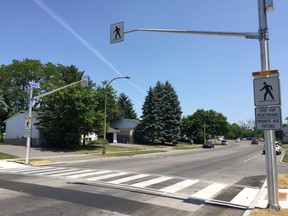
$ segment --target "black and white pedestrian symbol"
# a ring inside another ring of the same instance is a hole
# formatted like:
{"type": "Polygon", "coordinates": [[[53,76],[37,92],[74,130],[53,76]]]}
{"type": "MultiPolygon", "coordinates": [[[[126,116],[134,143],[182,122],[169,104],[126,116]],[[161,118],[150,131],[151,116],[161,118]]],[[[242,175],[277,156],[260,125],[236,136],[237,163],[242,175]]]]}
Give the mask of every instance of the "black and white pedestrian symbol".
{"type": "Polygon", "coordinates": [[[117,26],[115,26],[115,29],[113,33],[115,34],[115,40],[117,40],[117,38],[121,39],[121,37],[120,33],[121,29],[117,26]]]}
{"type": "Polygon", "coordinates": [[[280,88],[279,77],[277,76],[272,76],[274,77],[269,77],[255,78],[254,81],[254,106],[259,106],[280,105],[281,104],[280,97],[280,88]]]}
{"type": "Polygon", "coordinates": [[[260,89],[260,91],[264,91],[263,90],[265,91],[264,96],[264,101],[268,100],[267,99],[267,95],[269,95],[273,101],[274,99],[274,97],[271,91],[273,91],[273,87],[270,85],[266,83],[268,82],[263,82],[263,86],[264,84],[263,88],[260,89]]]}
{"type": "Polygon", "coordinates": [[[110,27],[110,42],[111,44],[114,43],[120,42],[124,40],[124,22],[120,22],[118,23],[112,24],[110,27]]]}

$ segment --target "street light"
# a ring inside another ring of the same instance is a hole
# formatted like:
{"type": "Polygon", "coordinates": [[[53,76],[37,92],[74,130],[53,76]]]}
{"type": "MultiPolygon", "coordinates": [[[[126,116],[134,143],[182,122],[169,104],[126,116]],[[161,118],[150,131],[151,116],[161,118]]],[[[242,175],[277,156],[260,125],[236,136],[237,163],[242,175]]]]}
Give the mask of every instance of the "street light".
{"type": "Polygon", "coordinates": [[[103,140],[104,138],[103,145],[102,154],[106,154],[106,123],[107,113],[106,115],[107,111],[107,91],[109,86],[114,80],[119,79],[130,79],[129,75],[124,77],[118,77],[114,78],[108,82],[108,83],[105,87],[105,92],[104,109],[104,125],[103,140]]]}
{"type": "Polygon", "coordinates": [[[34,100],[36,100],[43,97],[51,94],[61,90],[79,83],[82,83],[82,87],[88,87],[89,85],[89,80],[88,76],[83,76],[81,80],[79,81],[74,82],[65,86],[61,87],[37,96],[33,97],[33,88],[40,88],[40,86],[38,83],[30,82],[29,83],[30,87],[29,98],[29,103],[28,116],[25,117],[25,128],[27,136],[26,145],[26,155],[25,164],[28,165],[29,165],[30,161],[30,154],[31,138],[32,118],[32,108],[34,100]]]}
{"type": "Polygon", "coordinates": [[[25,162],[27,165],[29,164],[30,154],[31,139],[31,135],[32,113],[32,108],[34,99],[33,98],[33,88],[40,88],[40,85],[37,83],[33,82],[29,82],[30,87],[29,96],[29,104],[28,115],[29,116],[25,117],[25,127],[27,139],[26,140],[26,157],[25,162]]]}

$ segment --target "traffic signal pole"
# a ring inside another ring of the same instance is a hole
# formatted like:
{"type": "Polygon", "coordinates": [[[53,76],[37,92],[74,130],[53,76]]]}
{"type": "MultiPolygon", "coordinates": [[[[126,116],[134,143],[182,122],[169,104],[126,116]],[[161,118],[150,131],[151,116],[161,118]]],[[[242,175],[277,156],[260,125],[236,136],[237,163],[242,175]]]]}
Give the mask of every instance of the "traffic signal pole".
{"type": "MultiPolygon", "coordinates": [[[[266,11],[273,11],[273,0],[258,0],[259,31],[255,33],[256,32],[229,32],[207,31],[176,30],[172,29],[152,29],[140,28],[124,32],[124,22],[122,28],[124,34],[136,32],[154,32],[171,33],[190,34],[205,35],[220,36],[224,36],[243,37],[247,39],[258,39],[260,42],[260,49],[261,67],[262,71],[269,71],[270,69],[269,62],[268,39],[268,29],[267,22],[266,11]]],[[[266,154],[265,157],[267,181],[268,195],[268,203],[267,208],[274,210],[280,210],[278,188],[278,176],[276,155],[275,153],[276,149],[275,144],[275,132],[272,130],[264,130],[265,144],[265,150],[266,154]]],[[[123,34],[121,40],[122,42],[124,39],[123,34]]],[[[268,78],[271,75],[267,75],[268,78]]],[[[113,35],[113,32],[110,34],[113,35]]]]}

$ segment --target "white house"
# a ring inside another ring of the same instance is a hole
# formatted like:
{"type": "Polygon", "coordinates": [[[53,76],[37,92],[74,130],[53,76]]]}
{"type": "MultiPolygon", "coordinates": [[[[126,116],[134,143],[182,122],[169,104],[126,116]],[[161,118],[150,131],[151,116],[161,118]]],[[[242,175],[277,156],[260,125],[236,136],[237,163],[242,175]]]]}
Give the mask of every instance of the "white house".
{"type": "MultiPolygon", "coordinates": [[[[26,145],[26,135],[27,133],[25,129],[25,117],[29,116],[27,111],[20,111],[3,122],[6,124],[6,129],[5,133],[6,133],[5,139],[5,143],[7,144],[26,145]]],[[[32,119],[31,132],[31,146],[36,146],[40,144],[39,133],[39,131],[34,124],[38,122],[35,118],[32,119]]],[[[34,118],[35,117],[35,113],[33,113],[34,118]]]]}
{"type": "MultiPolygon", "coordinates": [[[[117,134],[117,139],[116,139],[118,143],[122,143],[120,142],[127,143],[125,142],[131,143],[133,139],[133,132],[136,127],[140,122],[139,120],[135,119],[121,119],[110,123],[110,127],[115,129],[119,131],[117,134]]],[[[115,142],[115,139],[112,140],[115,142]]]]}

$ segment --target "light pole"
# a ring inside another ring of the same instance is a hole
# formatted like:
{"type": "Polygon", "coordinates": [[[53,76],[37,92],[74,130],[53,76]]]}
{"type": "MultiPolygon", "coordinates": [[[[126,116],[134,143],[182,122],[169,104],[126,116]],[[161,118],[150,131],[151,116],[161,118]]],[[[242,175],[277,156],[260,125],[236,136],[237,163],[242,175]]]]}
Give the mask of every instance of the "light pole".
{"type": "Polygon", "coordinates": [[[30,86],[29,99],[29,104],[28,115],[29,116],[25,117],[25,129],[27,134],[26,147],[26,155],[25,164],[28,165],[29,165],[30,161],[30,154],[31,138],[32,118],[32,108],[34,100],[38,99],[51,94],[55,92],[59,91],[63,89],[74,85],[80,83],[82,83],[82,87],[88,87],[89,83],[88,80],[88,76],[83,76],[81,80],[53,90],[37,96],[33,97],[33,88],[40,88],[40,85],[37,83],[29,82],[30,86]]]}
{"type": "Polygon", "coordinates": [[[32,108],[34,99],[33,96],[33,88],[40,88],[39,83],[29,82],[30,87],[29,96],[29,102],[28,117],[25,117],[25,127],[27,139],[26,142],[26,155],[25,164],[29,165],[30,155],[31,137],[32,119],[32,108]]]}
{"type": "Polygon", "coordinates": [[[102,154],[106,154],[106,131],[107,127],[106,129],[107,113],[107,92],[108,88],[113,81],[117,79],[130,79],[129,75],[124,77],[118,77],[114,78],[108,82],[107,86],[106,84],[104,91],[105,90],[104,108],[104,124],[103,139],[104,139],[103,141],[103,145],[102,154]]]}

